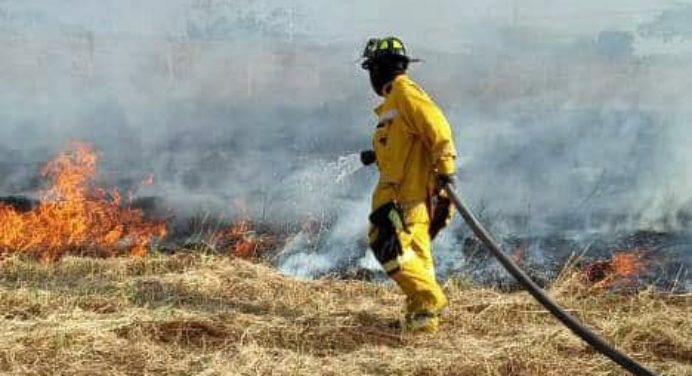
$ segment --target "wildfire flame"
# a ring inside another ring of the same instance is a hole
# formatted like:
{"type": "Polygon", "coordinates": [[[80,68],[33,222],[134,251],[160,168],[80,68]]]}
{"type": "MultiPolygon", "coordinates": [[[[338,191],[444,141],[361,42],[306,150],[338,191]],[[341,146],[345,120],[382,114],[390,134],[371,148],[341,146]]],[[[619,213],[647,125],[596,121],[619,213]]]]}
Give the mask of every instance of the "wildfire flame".
{"type": "Polygon", "coordinates": [[[258,242],[253,231],[251,222],[247,219],[242,219],[231,227],[228,231],[227,236],[232,239],[236,239],[231,249],[231,253],[239,257],[248,258],[254,257],[257,254],[258,242]]]}
{"type": "Polygon", "coordinates": [[[25,213],[21,213],[10,207],[0,205],[0,254],[19,252],[35,254],[45,261],[55,260],[68,253],[75,251],[92,251],[104,255],[113,255],[124,249],[129,250],[132,255],[139,256],[145,255],[153,238],[157,237],[162,238],[167,234],[164,222],[145,219],[143,212],[123,205],[121,195],[117,189],[104,190],[95,186],[93,180],[96,174],[99,157],[95,150],[89,145],[84,143],[73,143],[66,151],[59,154],[42,169],[41,175],[52,183],[50,187],[40,193],[41,202],[37,208],[25,213]]]}
{"type": "Polygon", "coordinates": [[[606,287],[610,286],[617,280],[633,280],[647,269],[647,265],[644,259],[645,252],[636,250],[634,251],[624,251],[615,253],[611,260],[596,262],[589,265],[584,269],[584,277],[588,282],[595,283],[597,287],[606,287]]]}
{"type": "Polygon", "coordinates": [[[644,256],[640,253],[632,252],[630,253],[621,253],[613,255],[612,263],[614,272],[620,276],[628,278],[635,277],[646,269],[646,265],[642,258],[644,256]]]}
{"type": "Polygon", "coordinates": [[[260,259],[265,256],[268,252],[277,248],[284,240],[281,235],[273,231],[263,231],[256,228],[254,222],[249,217],[243,216],[235,221],[229,226],[221,231],[214,233],[211,239],[211,243],[215,244],[215,248],[222,250],[233,256],[242,258],[255,260],[260,259]]]}

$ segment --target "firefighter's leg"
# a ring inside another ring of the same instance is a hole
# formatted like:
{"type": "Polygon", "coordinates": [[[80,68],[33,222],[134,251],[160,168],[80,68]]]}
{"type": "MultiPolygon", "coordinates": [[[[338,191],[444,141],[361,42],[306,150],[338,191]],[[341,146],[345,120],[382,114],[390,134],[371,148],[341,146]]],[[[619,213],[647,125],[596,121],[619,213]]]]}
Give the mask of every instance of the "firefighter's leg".
{"type": "Polygon", "coordinates": [[[383,266],[385,270],[397,283],[406,295],[407,305],[406,310],[407,326],[413,330],[436,330],[438,323],[438,316],[447,304],[447,300],[436,280],[430,245],[429,228],[427,222],[417,224],[409,224],[407,231],[401,231],[397,233],[389,232],[373,227],[370,232],[371,245],[376,256],[383,266]]]}
{"type": "Polygon", "coordinates": [[[431,252],[431,244],[429,234],[429,227],[427,223],[409,225],[409,233],[403,232],[398,235],[402,245],[403,253],[402,261],[399,266],[399,270],[391,276],[402,289],[407,298],[406,316],[408,327],[413,330],[434,330],[438,327],[439,314],[447,305],[447,299],[436,279],[434,265],[431,252]],[[405,257],[408,251],[413,256],[405,257]]]}

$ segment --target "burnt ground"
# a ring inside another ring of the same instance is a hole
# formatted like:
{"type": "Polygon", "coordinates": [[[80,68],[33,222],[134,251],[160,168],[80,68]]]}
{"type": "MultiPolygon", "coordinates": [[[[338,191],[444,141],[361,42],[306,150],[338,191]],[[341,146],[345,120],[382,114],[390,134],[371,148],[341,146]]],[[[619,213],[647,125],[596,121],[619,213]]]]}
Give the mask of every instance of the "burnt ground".
{"type": "MultiPolygon", "coordinates": [[[[528,236],[508,235],[499,239],[507,252],[542,286],[548,286],[567,267],[587,270],[597,281],[606,277],[603,273],[613,273],[607,266],[616,254],[635,253],[639,268],[634,276],[627,276],[624,289],[637,289],[653,286],[662,291],[679,292],[692,290],[692,233],[681,231],[661,231],[601,232],[573,231],[581,224],[576,221],[562,224],[572,228],[569,236],[559,232],[542,236],[528,236]],[[593,264],[604,264],[604,268],[592,268],[593,264]]],[[[375,265],[364,266],[362,261],[367,255],[367,244],[364,237],[335,241],[326,235],[333,231],[334,217],[314,219],[301,224],[291,223],[251,223],[251,228],[242,232],[218,236],[234,226],[228,221],[203,215],[187,217],[175,217],[167,207],[165,199],[153,196],[135,198],[130,204],[152,218],[168,218],[169,234],[166,240],[157,245],[157,250],[164,253],[174,253],[181,249],[192,250],[210,254],[232,252],[239,243],[246,242],[252,244],[252,252],[244,256],[265,260],[278,268],[290,257],[299,254],[309,258],[327,257],[331,265],[309,272],[312,278],[332,277],[361,280],[381,280],[387,278],[375,265]],[[286,243],[298,236],[306,238],[304,245],[298,249],[287,249],[286,243]]],[[[504,271],[480,242],[463,227],[456,226],[435,250],[440,279],[457,278],[467,279],[479,284],[513,290],[518,287],[513,278],[504,271]]],[[[22,212],[30,211],[40,203],[35,198],[20,195],[0,197],[0,204],[22,212]]]]}

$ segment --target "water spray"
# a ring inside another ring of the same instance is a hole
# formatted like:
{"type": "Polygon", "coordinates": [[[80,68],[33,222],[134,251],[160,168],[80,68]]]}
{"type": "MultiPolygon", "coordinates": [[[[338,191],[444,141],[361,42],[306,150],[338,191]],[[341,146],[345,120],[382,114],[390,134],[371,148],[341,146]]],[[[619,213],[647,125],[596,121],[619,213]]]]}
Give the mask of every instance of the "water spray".
{"type": "Polygon", "coordinates": [[[509,257],[503,253],[499,245],[458,196],[450,184],[444,186],[445,190],[465,221],[474,233],[508,272],[514,276],[535,299],[568,328],[592,347],[618,364],[636,376],[657,376],[653,372],[647,369],[625,354],[616,349],[595,333],[585,326],[561,307],[542,289],[509,257]]]}

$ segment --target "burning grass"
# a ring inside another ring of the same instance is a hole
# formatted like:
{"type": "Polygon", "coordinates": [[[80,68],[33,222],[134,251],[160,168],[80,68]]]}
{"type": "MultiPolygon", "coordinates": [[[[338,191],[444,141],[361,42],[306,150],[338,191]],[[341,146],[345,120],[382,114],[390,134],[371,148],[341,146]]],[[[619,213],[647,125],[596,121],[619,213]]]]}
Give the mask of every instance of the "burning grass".
{"type": "Polygon", "coordinates": [[[645,259],[646,251],[629,251],[625,252],[618,252],[614,254],[611,260],[599,261],[588,264],[583,270],[582,276],[586,283],[593,283],[596,287],[607,288],[611,287],[620,281],[630,285],[637,289],[636,278],[648,268],[645,259]]]}
{"type": "Polygon", "coordinates": [[[37,207],[25,212],[21,212],[10,206],[0,205],[0,256],[16,252],[29,253],[45,261],[52,261],[70,253],[81,252],[85,250],[103,256],[121,253],[120,250],[127,249],[132,255],[141,256],[146,254],[152,239],[166,237],[166,224],[160,221],[146,219],[142,211],[126,207],[121,194],[117,189],[104,189],[94,185],[94,180],[97,170],[98,154],[90,145],[82,143],[75,143],[47,164],[40,174],[51,183],[50,187],[40,193],[41,201],[37,207]]]}
{"type": "MultiPolygon", "coordinates": [[[[325,280],[306,282],[283,277],[270,268],[230,257],[182,253],[167,257],[97,259],[66,257],[52,264],[40,263],[19,254],[7,259],[0,270],[0,373],[16,375],[172,375],[193,374],[216,375],[556,375],[621,375],[625,374],[570,334],[524,293],[506,294],[453,281],[444,285],[452,303],[444,326],[437,335],[408,335],[389,325],[398,319],[402,298],[394,286],[353,281],[325,280]]],[[[649,290],[629,295],[612,294],[583,282],[581,272],[562,276],[551,292],[574,313],[635,357],[665,375],[692,375],[692,296],[663,296],[649,290]]]]}
{"type": "MultiPolygon", "coordinates": [[[[108,257],[129,254],[140,257],[146,255],[154,242],[163,240],[168,233],[166,220],[150,218],[141,209],[134,206],[131,192],[124,198],[118,189],[108,189],[100,187],[95,183],[99,154],[90,144],[75,141],[45,165],[40,174],[49,183],[48,187],[38,193],[40,200],[35,203],[25,198],[10,196],[0,201],[0,259],[18,253],[26,254],[46,262],[52,262],[68,255],[82,255],[108,257]]],[[[282,239],[278,234],[258,233],[251,219],[246,216],[222,228],[217,226],[211,231],[203,231],[196,234],[201,242],[195,248],[200,251],[209,250],[249,259],[256,258],[279,247],[282,239]]],[[[145,178],[142,184],[153,185],[153,174],[145,178]]]]}
{"type": "MultiPolygon", "coordinates": [[[[114,256],[124,254],[144,256],[154,240],[166,236],[165,222],[146,218],[142,211],[131,207],[117,190],[100,188],[94,184],[98,155],[89,145],[76,144],[47,164],[42,174],[51,184],[37,205],[24,205],[24,210],[0,203],[0,373],[16,375],[176,375],[185,374],[298,375],[616,375],[625,373],[576,339],[524,293],[508,294],[451,280],[445,287],[452,303],[443,330],[435,335],[409,335],[395,328],[403,298],[393,285],[324,279],[313,283],[282,277],[271,268],[245,261],[262,259],[286,240],[284,235],[262,230],[248,219],[197,234],[199,248],[192,252],[175,249],[174,255],[104,259],[77,257],[73,255],[114,256]]],[[[634,281],[647,266],[644,250],[617,252],[611,260],[597,262],[558,279],[552,289],[562,303],[620,347],[665,374],[692,375],[692,299],[691,295],[662,295],[651,290],[631,289],[628,294],[611,294],[608,287],[623,281],[634,281]]],[[[311,238],[319,238],[320,222],[308,220],[300,232],[311,238]]],[[[513,254],[518,260],[525,254],[522,247],[513,254]]]]}

